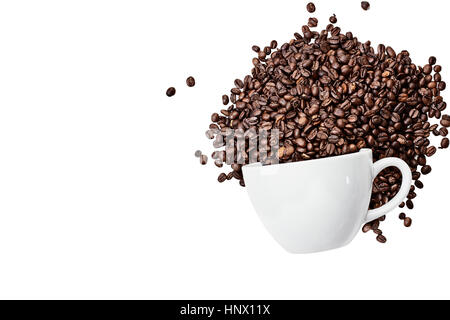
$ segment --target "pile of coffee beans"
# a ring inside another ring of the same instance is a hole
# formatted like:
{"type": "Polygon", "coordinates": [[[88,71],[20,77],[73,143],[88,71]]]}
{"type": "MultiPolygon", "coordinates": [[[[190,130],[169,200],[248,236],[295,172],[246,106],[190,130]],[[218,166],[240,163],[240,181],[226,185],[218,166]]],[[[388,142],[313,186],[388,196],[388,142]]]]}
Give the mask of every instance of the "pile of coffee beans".
{"type": "MultiPolygon", "coordinates": [[[[223,140],[229,130],[279,130],[279,149],[276,155],[281,163],[301,161],[358,152],[362,148],[372,148],[374,161],[387,157],[397,157],[402,159],[410,166],[414,182],[407,197],[407,201],[400,206],[413,210],[417,189],[422,189],[421,176],[431,173],[429,160],[438,150],[430,140],[431,135],[441,136],[440,149],[449,148],[448,131],[450,116],[442,114],[447,106],[440,93],[447,87],[441,76],[441,67],[433,56],[424,66],[414,64],[407,50],[396,52],[392,47],[381,44],[374,48],[369,41],[362,43],[350,32],[343,33],[338,26],[330,24],[321,32],[312,30],[318,23],[317,18],[310,18],[308,25],[302,26],[302,33],[294,33],[294,39],[279,46],[275,40],[262,49],[256,45],[251,48],[258,55],[252,60],[253,66],[250,74],[241,79],[236,79],[229,95],[222,95],[222,103],[227,107],[212,115],[207,137],[214,140],[214,147],[220,149],[211,154],[218,168],[225,163],[233,167],[229,174],[221,173],[218,180],[222,182],[235,178],[245,187],[240,163],[254,155],[258,160],[268,165],[267,158],[259,157],[259,151],[245,143],[245,150],[239,153],[234,146],[233,159],[228,159],[223,140]]],[[[402,180],[400,172],[393,168],[387,168],[375,179],[369,208],[378,208],[394,197],[399,190],[402,180]]],[[[384,243],[386,239],[378,227],[383,217],[364,226],[363,231],[373,230],[379,241],[384,243]]],[[[408,228],[411,224],[411,219],[405,216],[401,219],[408,228]]],[[[307,6],[308,12],[315,12],[315,5],[310,2],[307,6]]],[[[370,5],[362,1],[362,6],[366,11],[370,5]]],[[[333,14],[329,21],[338,21],[333,14]]],[[[268,156],[275,156],[268,151],[268,156]]]]}

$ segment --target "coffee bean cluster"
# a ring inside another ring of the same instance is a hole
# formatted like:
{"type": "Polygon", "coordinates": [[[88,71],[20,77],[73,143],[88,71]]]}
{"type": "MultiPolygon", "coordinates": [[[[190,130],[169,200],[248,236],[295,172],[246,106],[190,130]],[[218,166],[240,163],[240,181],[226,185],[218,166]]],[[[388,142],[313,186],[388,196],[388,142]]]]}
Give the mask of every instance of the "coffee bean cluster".
{"type": "MultiPolygon", "coordinates": [[[[417,189],[422,189],[421,176],[431,173],[430,159],[438,150],[431,142],[431,135],[441,136],[440,149],[449,148],[448,131],[450,116],[443,113],[447,106],[440,93],[447,87],[441,76],[441,68],[434,57],[430,57],[428,63],[422,66],[414,64],[407,50],[396,52],[392,47],[381,44],[374,48],[369,41],[362,43],[350,32],[343,33],[339,27],[332,24],[320,32],[311,29],[318,24],[314,17],[302,29],[302,33],[294,33],[294,39],[279,46],[275,40],[263,48],[252,46],[257,56],[252,60],[253,66],[251,73],[242,79],[236,79],[229,95],[224,95],[221,100],[226,107],[219,112],[212,114],[207,137],[214,140],[214,147],[220,149],[211,154],[221,168],[224,162],[231,164],[233,171],[228,174],[222,173],[218,179],[220,183],[234,178],[245,187],[239,160],[248,160],[253,155],[263,163],[268,164],[267,159],[260,157],[258,151],[246,142],[245,151],[237,154],[235,147],[233,159],[227,159],[227,150],[219,150],[224,146],[223,139],[229,129],[246,131],[251,130],[279,130],[280,147],[276,155],[281,163],[302,161],[357,152],[363,148],[372,148],[374,161],[387,157],[397,157],[403,159],[410,167],[414,181],[406,200],[400,207],[413,208],[417,189]]],[[[377,208],[385,204],[398,193],[403,178],[397,169],[387,168],[375,179],[369,208],[377,208]]],[[[380,243],[386,241],[378,227],[384,216],[364,227],[363,231],[374,230],[380,243]]],[[[410,220],[404,219],[405,226],[411,226],[410,220]]],[[[313,13],[313,6],[308,3],[308,11],[313,13]]]]}

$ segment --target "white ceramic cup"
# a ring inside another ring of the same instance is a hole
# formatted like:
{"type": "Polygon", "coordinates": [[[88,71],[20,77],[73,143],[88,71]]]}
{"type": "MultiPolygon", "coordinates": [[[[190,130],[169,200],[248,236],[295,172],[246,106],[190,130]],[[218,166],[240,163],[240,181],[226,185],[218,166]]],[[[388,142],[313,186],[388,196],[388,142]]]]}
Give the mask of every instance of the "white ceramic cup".
{"type": "Polygon", "coordinates": [[[356,153],[334,157],[291,163],[263,166],[259,163],[243,166],[243,174],[247,190],[252,203],[262,222],[278,243],[291,253],[310,253],[333,249],[344,246],[351,242],[364,223],[372,221],[384,215],[398,206],[408,194],[412,180],[412,175],[409,166],[402,160],[398,158],[385,158],[373,163],[371,149],[363,149],[356,153]],[[386,204],[379,208],[372,210],[368,210],[374,178],[387,167],[397,167],[402,173],[402,184],[396,196],[386,204]]]}

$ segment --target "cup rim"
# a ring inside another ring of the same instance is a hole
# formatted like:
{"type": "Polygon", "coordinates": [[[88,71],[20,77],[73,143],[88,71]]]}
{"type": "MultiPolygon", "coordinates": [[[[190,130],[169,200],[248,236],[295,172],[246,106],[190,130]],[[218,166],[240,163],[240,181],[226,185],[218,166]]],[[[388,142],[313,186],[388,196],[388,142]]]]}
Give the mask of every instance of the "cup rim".
{"type": "Polygon", "coordinates": [[[283,166],[302,165],[306,165],[309,163],[315,163],[319,162],[332,161],[337,158],[353,158],[368,154],[372,155],[372,150],[368,148],[363,148],[358,151],[358,152],[342,155],[327,157],[317,159],[313,159],[301,161],[284,163],[273,164],[271,165],[263,166],[261,162],[258,162],[242,166],[242,169],[250,169],[254,168],[273,167],[283,166]]]}

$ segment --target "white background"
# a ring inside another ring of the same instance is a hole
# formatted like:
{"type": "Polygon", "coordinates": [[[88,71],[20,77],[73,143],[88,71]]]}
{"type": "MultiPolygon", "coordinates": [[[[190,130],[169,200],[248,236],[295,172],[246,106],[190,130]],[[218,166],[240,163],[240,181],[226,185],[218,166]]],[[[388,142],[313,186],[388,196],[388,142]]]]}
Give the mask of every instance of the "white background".
{"type": "MultiPolygon", "coordinates": [[[[221,94],[229,92],[235,78],[244,76],[250,72],[253,43],[264,47],[273,39],[288,41],[307,20],[306,1],[231,0],[225,1],[79,1],[0,1],[0,298],[187,298],[284,299],[319,298],[450,298],[449,226],[450,222],[448,189],[450,152],[441,151],[432,159],[433,173],[423,179],[426,188],[419,193],[412,212],[413,226],[406,230],[397,217],[399,209],[392,213],[381,227],[389,242],[381,246],[372,234],[360,234],[347,248],[311,255],[290,255],[276,244],[258,221],[245,192],[236,182],[219,185],[215,179],[221,171],[213,166],[201,167],[193,154],[197,148],[211,154],[210,142],[204,137],[211,113],[221,109],[221,94]],[[187,88],[184,81],[189,74],[196,77],[196,88],[187,88]],[[173,85],[179,90],[171,100],[165,96],[166,88],[173,85]]],[[[316,0],[317,16],[323,27],[332,13],[337,13],[338,23],[344,31],[350,30],[363,41],[390,44],[397,50],[408,49],[417,65],[423,65],[431,54],[444,66],[443,78],[449,80],[448,1],[371,1],[371,11],[363,11],[358,0],[334,1],[316,0]]]]}

